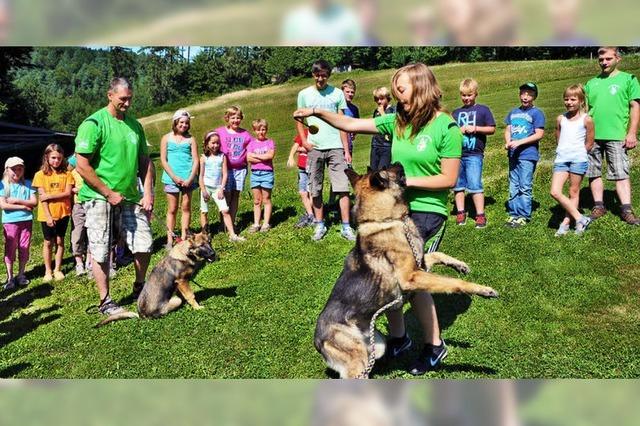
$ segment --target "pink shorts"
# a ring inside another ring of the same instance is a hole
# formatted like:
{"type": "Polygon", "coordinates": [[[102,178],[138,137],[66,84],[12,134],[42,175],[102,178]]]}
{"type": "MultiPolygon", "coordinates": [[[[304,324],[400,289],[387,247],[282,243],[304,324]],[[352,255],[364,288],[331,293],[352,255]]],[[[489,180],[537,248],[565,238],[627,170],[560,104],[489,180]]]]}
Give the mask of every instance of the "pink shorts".
{"type": "Polygon", "coordinates": [[[22,222],[7,223],[3,224],[3,230],[5,241],[5,262],[14,262],[15,258],[16,248],[19,252],[19,257],[22,262],[26,262],[29,257],[29,253],[32,231],[32,221],[20,221],[22,222]]]}

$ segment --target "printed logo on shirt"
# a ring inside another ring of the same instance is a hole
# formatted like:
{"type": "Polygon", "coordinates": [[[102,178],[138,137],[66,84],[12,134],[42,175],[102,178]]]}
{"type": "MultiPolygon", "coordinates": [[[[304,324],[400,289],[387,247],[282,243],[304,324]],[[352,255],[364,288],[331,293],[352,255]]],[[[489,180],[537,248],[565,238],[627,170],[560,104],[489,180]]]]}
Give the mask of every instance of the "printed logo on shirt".
{"type": "Polygon", "coordinates": [[[128,134],[129,142],[130,142],[135,145],[139,144],[138,143],[138,137],[136,133],[132,132],[128,134]]]}
{"type": "Polygon", "coordinates": [[[82,141],[78,141],[77,146],[78,147],[82,149],[87,149],[89,148],[89,144],[88,141],[84,140],[80,140],[82,141]]]}
{"type": "Polygon", "coordinates": [[[616,84],[613,84],[609,86],[609,91],[611,95],[616,95],[618,91],[620,88],[620,86],[616,84]]]}
{"type": "Polygon", "coordinates": [[[429,135],[425,135],[420,137],[417,143],[416,148],[417,151],[420,152],[424,151],[426,149],[428,142],[429,144],[432,140],[432,139],[429,135]]]}
{"type": "MultiPolygon", "coordinates": [[[[458,114],[458,127],[469,126],[476,126],[476,111],[463,111],[458,114]]],[[[474,150],[476,147],[476,142],[477,140],[475,135],[463,134],[463,148],[467,150],[474,150]]]]}

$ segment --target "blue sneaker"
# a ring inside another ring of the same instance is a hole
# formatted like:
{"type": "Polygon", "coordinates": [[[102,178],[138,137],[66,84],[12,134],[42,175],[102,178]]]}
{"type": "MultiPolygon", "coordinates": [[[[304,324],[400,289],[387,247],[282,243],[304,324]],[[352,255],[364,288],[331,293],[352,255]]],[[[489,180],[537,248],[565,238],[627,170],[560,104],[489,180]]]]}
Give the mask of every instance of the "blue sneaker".
{"type": "Polygon", "coordinates": [[[314,234],[311,237],[313,241],[320,241],[325,235],[327,233],[327,229],[323,222],[315,224],[314,234]]]}
{"type": "Polygon", "coordinates": [[[436,346],[426,343],[417,360],[413,363],[408,371],[411,374],[415,376],[422,375],[429,371],[435,370],[439,368],[442,362],[448,356],[448,351],[444,340],[442,340],[440,345],[436,346]]]}

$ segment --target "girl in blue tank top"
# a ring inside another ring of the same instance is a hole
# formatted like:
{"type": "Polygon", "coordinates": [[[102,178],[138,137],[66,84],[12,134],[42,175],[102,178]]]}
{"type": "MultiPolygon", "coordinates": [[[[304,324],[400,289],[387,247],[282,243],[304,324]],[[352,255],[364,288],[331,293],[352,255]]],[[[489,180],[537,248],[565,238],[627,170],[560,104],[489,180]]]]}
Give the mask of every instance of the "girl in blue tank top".
{"type": "Polygon", "coordinates": [[[166,217],[167,237],[167,249],[170,249],[174,242],[175,235],[174,231],[180,195],[182,195],[181,208],[182,212],[181,225],[181,238],[185,240],[191,217],[191,198],[193,189],[197,186],[197,176],[199,167],[197,146],[195,141],[189,132],[191,115],[185,110],[177,110],[173,117],[172,131],[162,137],[160,145],[160,155],[162,166],[164,170],[161,178],[167,198],[167,213],[166,217]]]}

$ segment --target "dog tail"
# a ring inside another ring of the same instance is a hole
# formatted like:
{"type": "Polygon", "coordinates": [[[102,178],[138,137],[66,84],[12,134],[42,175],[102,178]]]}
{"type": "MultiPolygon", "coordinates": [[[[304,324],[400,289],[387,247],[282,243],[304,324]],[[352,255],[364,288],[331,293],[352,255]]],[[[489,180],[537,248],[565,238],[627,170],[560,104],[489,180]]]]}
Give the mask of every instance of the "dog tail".
{"type": "Polygon", "coordinates": [[[109,316],[94,326],[94,328],[98,328],[112,322],[122,320],[134,318],[139,318],[139,315],[135,312],[127,311],[123,311],[109,316]]]}

